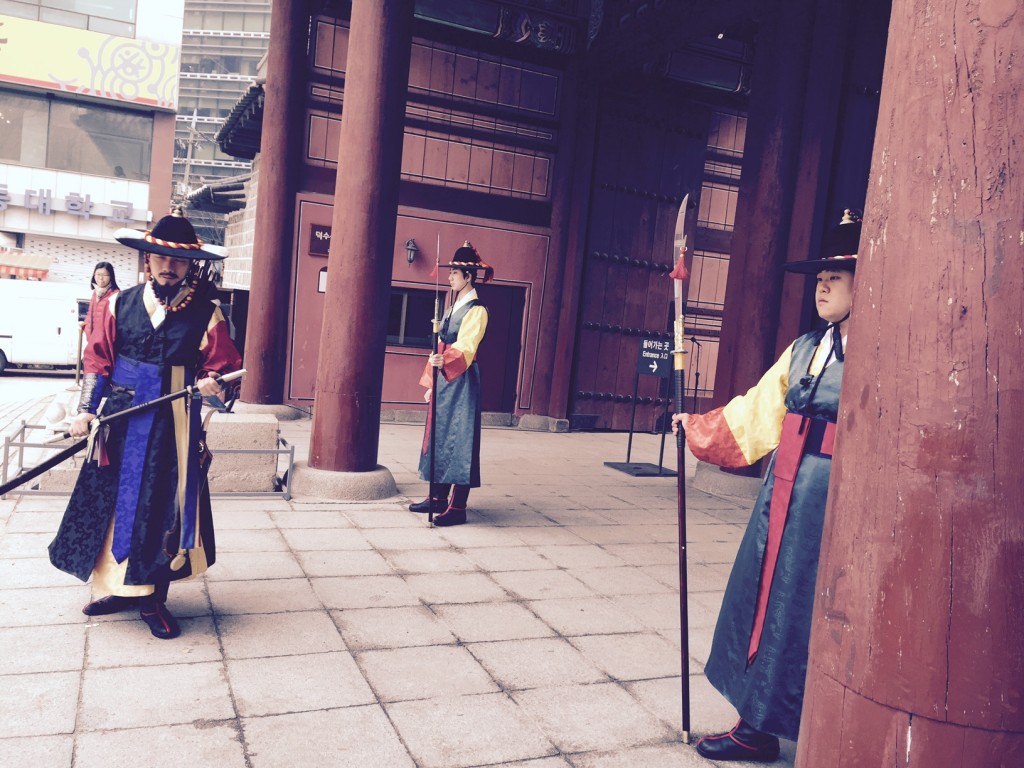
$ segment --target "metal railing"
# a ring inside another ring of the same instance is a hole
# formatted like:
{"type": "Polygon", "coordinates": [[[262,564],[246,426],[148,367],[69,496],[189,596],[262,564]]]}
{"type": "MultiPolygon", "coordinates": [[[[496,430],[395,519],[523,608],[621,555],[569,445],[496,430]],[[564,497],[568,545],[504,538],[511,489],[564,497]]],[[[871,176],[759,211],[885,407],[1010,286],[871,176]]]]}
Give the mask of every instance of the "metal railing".
{"type": "Polygon", "coordinates": [[[280,466],[280,458],[283,454],[288,456],[287,467],[282,476],[274,476],[275,491],[210,491],[211,497],[281,497],[287,500],[291,499],[291,484],[295,460],[295,446],[279,436],[277,442],[279,447],[275,449],[211,449],[214,457],[223,454],[258,454],[262,455],[275,454],[278,458],[278,466],[280,466]]]}
{"type": "MultiPolygon", "coordinates": [[[[219,454],[243,454],[276,455],[278,471],[280,467],[280,456],[287,456],[287,465],[282,475],[274,474],[274,491],[211,491],[211,497],[280,497],[286,500],[291,500],[291,484],[295,461],[295,446],[279,435],[276,449],[233,449],[223,448],[212,451],[215,457],[219,454]]],[[[61,443],[36,442],[28,439],[28,433],[33,430],[50,430],[42,425],[29,424],[23,420],[13,434],[4,436],[2,457],[0,461],[0,484],[14,478],[25,469],[25,449],[34,449],[59,451],[68,446],[61,443]]],[[[41,487],[47,475],[45,473],[32,483],[11,491],[0,498],[5,499],[12,495],[25,496],[70,496],[71,488],[46,490],[41,487]]],[[[38,461],[46,460],[44,455],[38,461]]]]}

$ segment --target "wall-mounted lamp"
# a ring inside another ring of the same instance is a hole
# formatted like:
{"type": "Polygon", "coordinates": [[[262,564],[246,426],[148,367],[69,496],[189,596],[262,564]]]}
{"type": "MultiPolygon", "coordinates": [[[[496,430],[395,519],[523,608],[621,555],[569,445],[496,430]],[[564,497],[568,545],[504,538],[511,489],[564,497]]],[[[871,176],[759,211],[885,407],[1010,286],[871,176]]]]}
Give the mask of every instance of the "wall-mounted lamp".
{"type": "Polygon", "coordinates": [[[408,264],[412,264],[414,262],[418,249],[414,239],[408,239],[405,244],[406,255],[408,264]]]}

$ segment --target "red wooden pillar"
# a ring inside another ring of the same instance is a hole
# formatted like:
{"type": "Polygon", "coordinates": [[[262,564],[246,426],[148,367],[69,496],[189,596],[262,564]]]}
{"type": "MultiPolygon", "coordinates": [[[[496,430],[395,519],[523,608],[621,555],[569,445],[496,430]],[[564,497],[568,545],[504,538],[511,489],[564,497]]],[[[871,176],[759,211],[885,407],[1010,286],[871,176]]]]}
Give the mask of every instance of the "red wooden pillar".
{"type": "Polygon", "coordinates": [[[783,269],[787,254],[798,162],[817,0],[799,0],[772,4],[763,15],[763,25],[758,34],[747,134],[727,284],[713,405],[721,405],[753,385],[774,361],[783,269]]]}
{"type": "Polygon", "coordinates": [[[414,0],[355,0],[352,5],[343,113],[326,290],[327,305],[321,335],[309,464],[315,469],[366,473],[377,466],[381,395],[400,174],[405,109],[411,47],[414,0]]]}
{"type": "Polygon", "coordinates": [[[893,7],[840,414],[841,423],[819,568],[806,691],[797,766],[939,766],[953,768],[1024,765],[1024,477],[1020,467],[1024,451],[1024,179],[1013,170],[1021,158],[1024,81],[1016,71],[1024,27],[1024,9],[1016,2],[959,3],[954,0],[895,0],[893,7]]]}
{"type": "Polygon", "coordinates": [[[592,165],[597,122],[598,86],[591,75],[576,65],[566,69],[564,91],[567,95],[564,122],[565,135],[573,137],[570,148],[564,149],[557,163],[552,218],[552,255],[548,272],[550,300],[541,313],[547,325],[538,341],[537,368],[551,372],[550,376],[538,377],[535,393],[536,402],[544,404],[546,415],[558,419],[567,419],[571,393],[573,353],[576,342],[581,285],[586,213],[590,200],[589,192],[593,170],[592,165]]]}
{"type": "Polygon", "coordinates": [[[288,292],[291,280],[295,199],[305,142],[296,139],[304,122],[306,85],[304,74],[309,15],[309,0],[274,0],[271,12],[271,35],[268,53],[264,115],[260,152],[249,305],[245,349],[246,376],[242,383],[241,400],[257,404],[282,404],[287,341],[288,292]]]}

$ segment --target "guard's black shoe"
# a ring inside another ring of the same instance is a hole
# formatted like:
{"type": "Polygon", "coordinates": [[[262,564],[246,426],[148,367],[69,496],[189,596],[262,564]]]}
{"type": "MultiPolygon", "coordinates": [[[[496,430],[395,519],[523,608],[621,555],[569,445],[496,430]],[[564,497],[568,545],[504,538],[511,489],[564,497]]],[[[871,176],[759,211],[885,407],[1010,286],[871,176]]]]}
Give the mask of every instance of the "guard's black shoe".
{"type": "Polygon", "coordinates": [[[427,498],[422,501],[413,503],[409,505],[408,509],[413,512],[420,513],[427,513],[431,511],[431,503],[433,503],[433,510],[435,514],[441,514],[445,509],[448,501],[444,499],[433,499],[427,498]]]}
{"type": "Polygon", "coordinates": [[[152,634],[159,639],[172,639],[180,635],[180,628],[178,623],[167,609],[164,603],[152,601],[143,601],[140,605],[140,617],[148,626],[152,634]]]}
{"type": "Polygon", "coordinates": [[[82,613],[88,616],[98,616],[114,614],[138,606],[140,600],[136,597],[126,597],[114,595],[110,595],[91,602],[82,608],[82,613]]]}
{"type": "Polygon", "coordinates": [[[452,507],[448,507],[443,513],[434,517],[433,522],[434,526],[439,527],[443,527],[459,525],[466,523],[466,510],[452,507]]]}
{"type": "Polygon", "coordinates": [[[697,743],[696,748],[699,754],[708,759],[719,761],[773,762],[778,758],[780,750],[778,737],[758,731],[741,719],[733,729],[726,733],[703,737],[697,743]]]}

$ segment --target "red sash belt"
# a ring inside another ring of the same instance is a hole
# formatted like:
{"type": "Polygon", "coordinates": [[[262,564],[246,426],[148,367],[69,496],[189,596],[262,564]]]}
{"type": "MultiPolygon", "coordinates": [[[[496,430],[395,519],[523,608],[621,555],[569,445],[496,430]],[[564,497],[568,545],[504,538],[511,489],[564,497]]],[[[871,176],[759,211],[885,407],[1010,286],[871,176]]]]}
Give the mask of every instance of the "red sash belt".
{"type": "Polygon", "coordinates": [[[775,455],[773,491],[769,511],[769,526],[758,591],[753,627],[748,650],[748,665],[753,662],[757,654],[766,616],[768,602],[797,472],[804,453],[817,453],[828,456],[832,455],[835,436],[835,423],[787,412],[784,420],[780,443],[775,455]]]}

